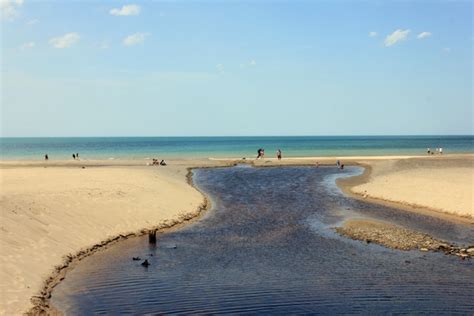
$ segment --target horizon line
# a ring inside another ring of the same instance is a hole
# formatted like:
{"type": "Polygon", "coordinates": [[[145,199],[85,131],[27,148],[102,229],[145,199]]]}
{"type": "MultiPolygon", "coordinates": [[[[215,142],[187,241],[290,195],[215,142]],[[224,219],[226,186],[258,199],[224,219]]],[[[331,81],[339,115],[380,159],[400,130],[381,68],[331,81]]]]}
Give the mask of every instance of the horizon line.
{"type": "Polygon", "coordinates": [[[266,137],[270,138],[283,137],[421,137],[454,136],[452,137],[469,136],[474,137],[474,133],[472,134],[339,134],[341,135],[336,134],[330,135],[331,134],[317,135],[217,135],[200,135],[194,136],[184,135],[180,136],[176,135],[131,135],[105,136],[101,135],[93,136],[0,136],[0,139],[13,138],[237,138],[266,137]]]}

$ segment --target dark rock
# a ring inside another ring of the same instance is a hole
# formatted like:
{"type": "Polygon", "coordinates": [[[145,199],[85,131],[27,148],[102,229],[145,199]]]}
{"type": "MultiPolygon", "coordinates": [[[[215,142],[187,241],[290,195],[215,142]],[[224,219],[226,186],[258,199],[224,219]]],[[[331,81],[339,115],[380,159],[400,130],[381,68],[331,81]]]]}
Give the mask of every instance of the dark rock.
{"type": "Polygon", "coordinates": [[[145,267],[148,267],[150,264],[146,258],[145,261],[144,261],[140,264],[145,267]]]}
{"type": "Polygon", "coordinates": [[[132,260],[135,261],[141,260],[141,258],[139,257],[133,257],[132,260]]]}

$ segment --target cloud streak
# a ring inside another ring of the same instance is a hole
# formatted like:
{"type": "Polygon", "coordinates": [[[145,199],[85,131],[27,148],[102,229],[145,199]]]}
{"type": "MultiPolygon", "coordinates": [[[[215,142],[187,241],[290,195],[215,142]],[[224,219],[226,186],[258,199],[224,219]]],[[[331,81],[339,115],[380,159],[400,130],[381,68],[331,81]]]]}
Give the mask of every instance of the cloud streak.
{"type": "Polygon", "coordinates": [[[35,42],[28,42],[26,43],[25,43],[22,45],[20,47],[21,50],[26,50],[31,49],[35,47],[35,42]]]}
{"type": "Polygon", "coordinates": [[[136,33],[128,36],[123,39],[123,45],[128,46],[133,46],[135,45],[144,43],[145,39],[149,34],[150,33],[136,33]]]}
{"type": "Polygon", "coordinates": [[[114,8],[109,11],[110,14],[116,16],[128,16],[139,15],[141,11],[141,7],[137,5],[133,4],[131,5],[125,5],[121,7],[123,8],[114,8]]]}
{"type": "Polygon", "coordinates": [[[0,0],[0,7],[1,15],[2,19],[11,20],[15,19],[19,14],[18,10],[22,5],[24,1],[22,0],[0,0]]]}
{"type": "Polygon", "coordinates": [[[410,32],[410,30],[408,29],[406,30],[398,29],[391,34],[390,34],[385,38],[384,45],[387,47],[389,47],[397,43],[405,40],[410,32]]]}
{"type": "Polygon", "coordinates": [[[73,45],[79,41],[80,37],[81,36],[77,33],[73,32],[72,33],[68,33],[62,36],[56,37],[49,40],[50,45],[51,45],[55,48],[62,49],[71,47],[73,45]]]}
{"type": "Polygon", "coordinates": [[[423,39],[431,36],[433,34],[429,32],[420,32],[422,33],[418,34],[417,38],[419,39],[423,39]]]}

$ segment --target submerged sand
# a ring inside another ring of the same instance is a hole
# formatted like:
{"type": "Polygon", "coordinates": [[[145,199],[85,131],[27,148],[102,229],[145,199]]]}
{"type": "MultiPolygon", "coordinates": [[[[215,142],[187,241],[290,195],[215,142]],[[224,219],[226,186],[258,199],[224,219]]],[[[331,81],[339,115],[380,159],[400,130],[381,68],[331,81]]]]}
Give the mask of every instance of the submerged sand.
{"type": "Polygon", "coordinates": [[[20,314],[32,308],[31,297],[39,294],[43,288],[44,282],[57,266],[63,264],[66,256],[73,256],[80,251],[120,235],[124,235],[159,226],[164,223],[171,225],[181,219],[195,216],[206,198],[187,182],[188,168],[200,166],[220,166],[240,162],[261,166],[329,164],[333,166],[337,158],[347,165],[357,164],[366,166],[368,171],[362,176],[346,180],[341,183],[346,192],[375,201],[392,201],[406,205],[418,206],[413,211],[430,212],[447,212],[464,216],[472,223],[473,203],[474,155],[456,155],[444,157],[357,157],[295,158],[278,161],[274,159],[255,160],[182,160],[170,161],[167,167],[145,166],[144,161],[60,161],[56,162],[22,161],[0,161],[1,190],[0,201],[1,216],[0,233],[1,266],[0,315],[20,314]]]}

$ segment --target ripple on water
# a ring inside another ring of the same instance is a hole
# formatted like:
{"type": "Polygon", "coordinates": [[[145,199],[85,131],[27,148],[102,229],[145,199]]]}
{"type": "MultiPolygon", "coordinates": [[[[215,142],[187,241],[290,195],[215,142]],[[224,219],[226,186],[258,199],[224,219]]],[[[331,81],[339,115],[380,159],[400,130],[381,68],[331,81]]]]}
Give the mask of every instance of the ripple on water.
{"type": "MultiPolygon", "coordinates": [[[[68,314],[102,314],[135,313],[195,314],[316,313],[324,314],[345,313],[363,314],[372,313],[472,314],[474,307],[474,267],[471,261],[461,261],[456,258],[433,253],[401,252],[342,238],[334,233],[331,227],[350,216],[372,217],[406,225],[450,240],[474,241],[474,234],[471,228],[420,215],[349,199],[329,185],[340,172],[333,168],[286,167],[282,168],[229,168],[196,170],[195,183],[215,200],[213,210],[201,220],[178,231],[160,235],[157,246],[151,248],[146,238],[133,238],[117,244],[82,261],[53,292],[52,303],[68,314]],[[140,266],[140,261],[131,261],[136,255],[152,263],[147,269],[140,266]]],[[[348,168],[348,173],[360,171],[348,168]]]]}

